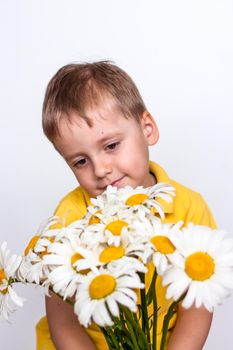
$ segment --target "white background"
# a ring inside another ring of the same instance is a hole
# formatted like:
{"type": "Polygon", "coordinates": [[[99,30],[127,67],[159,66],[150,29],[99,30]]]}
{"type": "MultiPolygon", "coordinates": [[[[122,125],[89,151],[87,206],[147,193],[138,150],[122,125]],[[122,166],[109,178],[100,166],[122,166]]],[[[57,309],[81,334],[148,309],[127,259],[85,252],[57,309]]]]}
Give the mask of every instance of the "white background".
{"type": "MultiPolygon", "coordinates": [[[[51,215],[60,198],[77,185],[71,172],[43,135],[41,125],[41,108],[46,84],[51,77],[62,65],[75,61],[91,61],[101,59],[112,59],[132,76],[139,88],[147,106],[157,121],[161,136],[159,143],[151,151],[151,158],[163,166],[172,178],[202,193],[209,205],[220,227],[227,229],[232,236],[233,196],[233,171],[232,167],[233,135],[233,2],[225,0],[177,0],[149,1],[125,0],[111,1],[107,0],[63,1],[55,0],[25,1],[8,1],[0,0],[0,94],[1,98],[0,121],[1,136],[0,141],[1,178],[0,185],[0,241],[7,240],[11,251],[21,254],[27,242],[36,231],[40,223],[51,215]]],[[[34,325],[44,312],[42,290],[31,287],[21,286],[16,289],[28,299],[25,307],[13,315],[11,325],[1,323],[0,330],[1,347],[5,350],[35,350],[34,325]]],[[[232,296],[215,312],[214,321],[204,350],[232,349],[233,338],[231,317],[233,302],[232,296]]]]}

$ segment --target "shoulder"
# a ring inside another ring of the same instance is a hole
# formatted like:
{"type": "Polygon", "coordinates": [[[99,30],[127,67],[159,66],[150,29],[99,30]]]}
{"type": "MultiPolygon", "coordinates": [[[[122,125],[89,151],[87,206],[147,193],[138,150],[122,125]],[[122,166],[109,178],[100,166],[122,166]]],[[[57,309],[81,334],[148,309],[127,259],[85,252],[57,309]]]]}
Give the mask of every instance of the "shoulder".
{"type": "Polygon", "coordinates": [[[199,204],[199,201],[204,201],[204,200],[199,192],[197,192],[176,181],[172,179],[170,179],[170,184],[175,188],[176,196],[176,200],[181,203],[178,204],[181,204],[182,202],[183,207],[186,209],[190,208],[191,205],[195,206],[195,205],[199,204]]]}
{"type": "Polygon", "coordinates": [[[156,176],[157,182],[160,182],[167,183],[171,185],[175,188],[176,193],[175,202],[179,203],[184,209],[188,210],[191,204],[195,206],[196,203],[203,200],[200,194],[177,182],[171,179],[167,173],[161,166],[154,162],[150,162],[150,171],[156,176]]]}
{"type": "Polygon", "coordinates": [[[58,216],[63,219],[64,217],[65,223],[67,225],[76,220],[80,219],[85,215],[87,206],[89,205],[89,198],[87,195],[80,186],[70,192],[60,200],[55,210],[54,215],[58,216]]]}
{"type": "Polygon", "coordinates": [[[199,225],[206,225],[215,228],[216,226],[214,219],[210,210],[207,204],[201,195],[201,194],[171,179],[163,168],[154,162],[150,162],[150,170],[156,177],[158,182],[168,183],[168,184],[172,185],[175,189],[176,196],[175,196],[171,205],[164,204],[166,217],[165,221],[172,222],[176,222],[180,220],[184,221],[185,225],[189,222],[199,225]]]}
{"type": "Polygon", "coordinates": [[[176,196],[174,200],[174,213],[179,216],[181,216],[186,225],[188,222],[192,222],[197,225],[206,225],[215,228],[216,226],[215,221],[211,212],[206,202],[200,193],[193,190],[173,180],[170,180],[171,185],[175,188],[176,196]]]}

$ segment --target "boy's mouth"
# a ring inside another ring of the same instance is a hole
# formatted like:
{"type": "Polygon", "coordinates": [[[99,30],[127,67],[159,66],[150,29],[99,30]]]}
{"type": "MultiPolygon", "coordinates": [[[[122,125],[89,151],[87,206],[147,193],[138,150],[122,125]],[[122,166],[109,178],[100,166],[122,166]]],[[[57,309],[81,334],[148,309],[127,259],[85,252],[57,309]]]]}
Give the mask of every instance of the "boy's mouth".
{"type": "Polygon", "coordinates": [[[120,187],[121,180],[126,176],[122,176],[122,177],[114,181],[113,181],[107,185],[103,187],[99,188],[102,190],[106,190],[107,188],[107,186],[112,185],[110,186],[120,187]]]}
{"type": "Polygon", "coordinates": [[[109,184],[112,186],[118,187],[119,186],[121,181],[125,176],[122,176],[122,177],[116,180],[109,184]]]}

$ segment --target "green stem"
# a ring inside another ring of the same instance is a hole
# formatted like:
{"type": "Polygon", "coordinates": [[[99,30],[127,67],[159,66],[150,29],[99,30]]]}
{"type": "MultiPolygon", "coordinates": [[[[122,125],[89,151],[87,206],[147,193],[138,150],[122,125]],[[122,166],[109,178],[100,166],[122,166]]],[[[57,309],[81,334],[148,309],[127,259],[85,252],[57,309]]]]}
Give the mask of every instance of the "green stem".
{"type": "Polygon", "coordinates": [[[135,322],[135,324],[133,325],[135,325],[138,337],[142,340],[144,344],[143,349],[144,350],[146,346],[146,349],[149,350],[150,350],[150,344],[149,346],[150,342],[149,344],[148,339],[146,336],[145,331],[144,333],[139,322],[136,315],[134,317],[134,313],[133,315],[135,322]]]}
{"type": "Polygon", "coordinates": [[[140,349],[137,342],[134,331],[133,326],[133,324],[135,329],[136,328],[134,324],[136,323],[135,322],[133,318],[130,310],[126,307],[124,307],[123,310],[124,312],[127,325],[127,326],[129,330],[134,347],[135,350],[140,350],[140,349]]]}
{"type": "Polygon", "coordinates": [[[157,302],[156,289],[156,285],[157,273],[155,268],[152,281],[151,283],[152,285],[152,289],[153,307],[153,340],[152,347],[153,345],[153,350],[156,350],[157,348],[157,309],[158,311],[157,302]]]}
{"type": "Polygon", "coordinates": [[[129,331],[126,327],[125,325],[126,321],[124,317],[123,309],[122,311],[121,309],[120,316],[120,323],[122,328],[123,334],[122,336],[121,334],[121,338],[127,338],[127,341],[130,345],[133,350],[133,345],[130,338],[131,338],[130,332],[129,331]]]}
{"type": "Polygon", "coordinates": [[[120,350],[119,344],[115,336],[114,332],[110,329],[109,330],[110,336],[116,349],[118,350],[119,349],[120,350]]]}
{"type": "Polygon", "coordinates": [[[74,302],[69,299],[64,300],[62,297],[61,297],[63,301],[67,302],[69,304],[74,307],[74,302]]]}
{"type": "Polygon", "coordinates": [[[176,311],[174,311],[179,302],[184,298],[184,295],[182,295],[179,299],[171,304],[166,315],[165,315],[163,323],[162,336],[161,344],[160,346],[160,350],[164,350],[165,348],[167,336],[168,329],[169,323],[171,319],[175,312],[176,311]]]}
{"type": "MultiPolygon", "coordinates": [[[[140,327],[139,335],[142,339],[144,343],[144,346],[145,344],[147,350],[150,350],[150,346],[148,342],[148,340],[145,334],[142,330],[140,326],[139,329],[140,327]]],[[[145,349],[143,346],[143,350],[145,349]]]]}
{"type": "Polygon", "coordinates": [[[127,309],[127,312],[125,308],[125,313],[127,326],[129,330],[131,337],[134,347],[136,350],[140,350],[140,348],[139,347],[135,336],[133,327],[131,323],[133,319],[130,314],[130,310],[129,313],[127,309]]]}
{"type": "MultiPolygon", "coordinates": [[[[147,336],[149,344],[150,342],[150,331],[149,327],[148,312],[147,308],[146,293],[145,288],[140,290],[141,299],[142,311],[142,327],[143,333],[144,331],[147,336]]],[[[141,282],[145,284],[145,274],[142,273],[140,274],[141,282]]]]}
{"type": "Polygon", "coordinates": [[[100,328],[105,338],[110,349],[111,350],[120,350],[120,348],[116,338],[113,331],[110,328],[106,329],[103,327],[100,328]]]}

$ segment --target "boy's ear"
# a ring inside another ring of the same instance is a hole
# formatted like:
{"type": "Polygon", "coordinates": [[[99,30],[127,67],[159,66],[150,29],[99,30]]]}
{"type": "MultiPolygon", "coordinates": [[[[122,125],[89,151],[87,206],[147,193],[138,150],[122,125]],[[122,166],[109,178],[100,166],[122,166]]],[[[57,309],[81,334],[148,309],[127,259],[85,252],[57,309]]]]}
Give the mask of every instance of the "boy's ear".
{"type": "Polygon", "coordinates": [[[150,147],[150,145],[154,145],[158,142],[159,138],[159,131],[155,121],[151,114],[147,111],[146,111],[142,113],[141,120],[140,120],[144,135],[147,141],[147,143],[150,147]]]}

